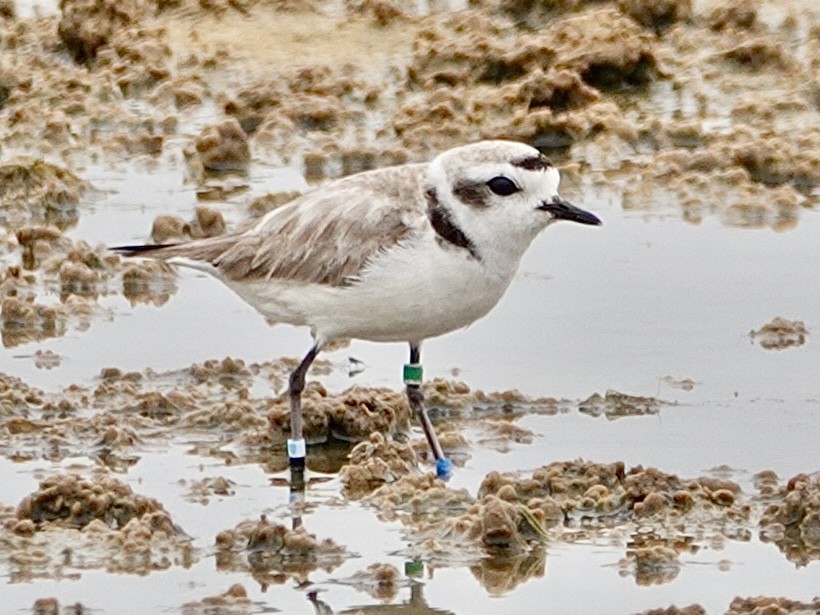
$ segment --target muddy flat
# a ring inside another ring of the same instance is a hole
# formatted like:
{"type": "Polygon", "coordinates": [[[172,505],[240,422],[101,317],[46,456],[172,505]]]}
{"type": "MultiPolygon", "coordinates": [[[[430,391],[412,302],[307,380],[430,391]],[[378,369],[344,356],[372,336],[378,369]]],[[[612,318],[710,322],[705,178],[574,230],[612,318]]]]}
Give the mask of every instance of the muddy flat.
{"type": "Polygon", "coordinates": [[[0,575],[5,613],[531,613],[816,613],[820,611],[820,388],[818,381],[820,186],[820,8],[810,1],[652,2],[644,0],[539,2],[243,1],[0,2],[0,575]],[[490,314],[467,328],[424,342],[425,395],[444,448],[457,466],[450,481],[440,481],[401,388],[407,345],[352,341],[323,353],[310,372],[304,402],[309,443],[305,494],[291,492],[284,444],[288,431],[287,378],[312,343],[308,329],[270,324],[220,282],[201,272],[116,256],[107,246],[218,237],[312,189],[357,171],[428,160],[449,147],[495,137],[537,146],[562,172],[561,196],[602,218],[600,229],[557,223],[535,239],[506,295],[490,314]]]}

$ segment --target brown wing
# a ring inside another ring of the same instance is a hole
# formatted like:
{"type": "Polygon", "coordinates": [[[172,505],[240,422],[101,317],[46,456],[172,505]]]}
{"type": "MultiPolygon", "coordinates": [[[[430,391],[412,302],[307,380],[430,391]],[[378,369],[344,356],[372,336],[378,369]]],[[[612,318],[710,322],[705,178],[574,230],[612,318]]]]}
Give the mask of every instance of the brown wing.
{"type": "Polygon", "coordinates": [[[224,277],[231,280],[254,279],[261,280],[278,279],[341,286],[356,278],[370,258],[408,238],[423,224],[426,209],[422,195],[423,165],[413,165],[383,169],[348,177],[316,190],[268,214],[244,233],[165,247],[150,255],[161,258],[181,257],[213,264],[224,277]]]}

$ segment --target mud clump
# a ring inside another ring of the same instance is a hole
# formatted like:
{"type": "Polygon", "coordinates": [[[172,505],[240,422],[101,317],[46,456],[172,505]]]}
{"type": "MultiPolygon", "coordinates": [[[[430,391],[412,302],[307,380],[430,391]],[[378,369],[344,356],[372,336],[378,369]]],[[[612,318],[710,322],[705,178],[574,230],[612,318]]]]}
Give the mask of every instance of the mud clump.
{"type": "Polygon", "coordinates": [[[181,534],[158,501],[134,494],[130,487],[111,477],[105,477],[93,483],[76,475],[54,475],[41,482],[39,490],[23,499],[17,510],[17,518],[22,521],[29,520],[37,526],[52,524],[75,529],[82,529],[94,520],[99,520],[113,530],[121,529],[133,520],[146,521],[156,531],[163,531],[169,535],[181,534]]]}
{"type": "Polygon", "coordinates": [[[385,484],[393,483],[401,477],[417,471],[417,458],[411,445],[394,442],[388,442],[382,434],[377,432],[371,435],[369,441],[361,442],[351,450],[349,464],[343,467],[340,473],[340,478],[345,489],[347,496],[352,499],[357,499],[385,484]]]}
{"type": "Polygon", "coordinates": [[[782,72],[794,70],[797,64],[788,51],[780,44],[762,37],[742,40],[721,53],[722,57],[741,68],[752,71],[761,71],[767,69],[777,70],[782,72]]]}
{"type": "Polygon", "coordinates": [[[190,485],[188,490],[187,499],[203,504],[207,504],[211,496],[231,496],[235,494],[235,489],[236,483],[229,479],[222,477],[208,477],[198,481],[193,481],[190,485]]]}
{"type": "Polygon", "coordinates": [[[71,294],[87,296],[97,294],[102,290],[100,277],[93,269],[83,262],[69,261],[65,261],[60,265],[59,272],[59,278],[62,296],[71,294]]]}
{"type": "Polygon", "coordinates": [[[239,90],[223,103],[223,110],[231,117],[236,119],[244,132],[248,134],[253,134],[272,110],[280,107],[287,93],[281,86],[268,83],[257,83],[239,90]]]}
{"type": "Polygon", "coordinates": [[[810,188],[820,183],[820,154],[815,146],[820,145],[820,133],[806,133],[796,145],[789,143],[781,138],[773,136],[757,139],[737,145],[728,152],[733,162],[746,170],[753,181],[770,185],[790,183],[799,188],[810,188]]]}
{"type": "Polygon", "coordinates": [[[101,311],[96,302],[99,296],[107,292],[109,283],[118,275],[119,258],[102,246],[92,247],[82,240],[73,240],[54,226],[21,226],[15,234],[20,255],[20,265],[7,266],[0,281],[0,293],[4,305],[0,311],[0,324],[6,346],[15,346],[26,342],[64,335],[69,323],[81,328],[88,328],[93,316],[101,311]],[[59,289],[59,302],[55,304],[46,289],[59,289]],[[47,297],[48,304],[39,297],[41,293],[47,297]]]}
{"type": "Polygon", "coordinates": [[[545,550],[543,545],[549,536],[548,529],[563,521],[562,512],[549,502],[534,499],[526,505],[491,495],[478,502],[464,490],[447,489],[439,479],[429,474],[403,477],[395,483],[381,487],[363,501],[377,508],[379,517],[386,521],[399,520],[408,528],[406,539],[410,543],[405,555],[443,566],[470,564],[472,573],[487,590],[494,594],[506,593],[531,578],[543,576],[545,568],[545,550]]]}
{"type": "Polygon", "coordinates": [[[692,17],[692,0],[619,0],[618,5],[622,11],[642,25],[653,30],[659,34],[678,22],[689,21],[692,17]]]}
{"type": "Polygon", "coordinates": [[[640,586],[647,586],[663,584],[673,581],[679,574],[681,567],[676,549],[660,544],[629,549],[626,557],[619,562],[619,573],[623,576],[634,576],[636,584],[640,586]]]}
{"type": "Polygon", "coordinates": [[[680,608],[674,605],[666,608],[658,608],[645,611],[635,615],[707,615],[706,610],[698,604],[695,604],[680,608]]]}
{"type": "MultiPolygon", "coordinates": [[[[534,439],[534,433],[507,420],[482,420],[477,425],[483,433],[477,438],[477,445],[502,452],[509,452],[514,444],[531,444],[534,439]]],[[[461,448],[466,445],[466,441],[458,442],[451,442],[447,445],[441,444],[445,451],[452,451],[457,448],[461,448]]],[[[458,436],[460,434],[452,434],[458,436]]]]}
{"type": "Polygon", "coordinates": [[[251,613],[256,609],[256,605],[251,601],[244,586],[238,583],[229,588],[224,593],[214,596],[208,596],[199,601],[186,603],[182,605],[181,611],[182,615],[201,615],[207,613],[218,613],[222,615],[245,615],[251,613]]]}
{"type": "Polygon", "coordinates": [[[544,512],[553,510],[549,502],[544,510],[533,501],[529,503],[532,507],[522,505],[493,496],[486,496],[481,502],[474,505],[452,524],[453,530],[461,534],[466,539],[476,543],[491,551],[516,552],[528,548],[531,543],[543,543],[547,537],[545,525],[555,520],[548,517],[544,512]]]}
{"type": "Polygon", "coordinates": [[[195,239],[218,236],[225,232],[226,224],[222,213],[218,210],[204,206],[197,206],[194,212],[194,219],[186,221],[177,216],[164,214],[156,217],[153,222],[150,235],[153,242],[159,244],[186,239],[195,239]]]}
{"type": "Polygon", "coordinates": [[[803,615],[820,611],[820,598],[816,598],[810,603],[805,603],[780,597],[771,597],[757,596],[759,597],[743,598],[737,597],[731,603],[725,615],[753,615],[775,613],[779,615],[803,615]]]}
{"type": "Polygon", "coordinates": [[[170,298],[176,290],[175,282],[176,275],[172,268],[162,261],[146,261],[139,263],[127,263],[122,273],[122,293],[132,306],[142,303],[156,305],[164,305],[170,298]]]}
{"type": "Polygon", "coordinates": [[[217,565],[220,570],[252,570],[254,575],[277,574],[298,577],[320,568],[329,571],[341,565],[348,556],[344,548],[329,539],[319,540],[302,526],[292,529],[269,521],[263,516],[259,521],[243,521],[233,529],[220,532],[216,537],[217,565]]]}
{"type": "Polygon", "coordinates": [[[799,565],[805,565],[820,558],[820,477],[801,474],[790,479],[787,484],[765,496],[766,508],[760,518],[761,536],[764,541],[775,543],[789,560],[799,565]]]}
{"type": "MultiPolygon", "coordinates": [[[[403,394],[386,388],[353,387],[339,394],[330,394],[319,383],[309,382],[302,395],[305,439],[310,443],[324,442],[332,435],[345,440],[356,441],[366,439],[374,432],[389,434],[405,431],[409,423],[410,412],[403,394]]],[[[276,399],[268,415],[273,441],[285,443],[290,429],[290,409],[286,397],[276,399]]]]}
{"type": "Polygon", "coordinates": [[[519,139],[547,149],[563,149],[603,132],[634,132],[615,105],[603,99],[608,93],[642,87],[663,76],[653,36],[630,18],[612,8],[598,8],[550,20],[534,32],[524,32],[513,38],[485,15],[473,13],[443,18],[421,29],[414,43],[413,58],[407,70],[410,86],[421,86],[423,92],[408,97],[393,116],[393,128],[404,143],[415,149],[483,137],[519,139]]]}
{"type": "Polygon", "coordinates": [[[79,217],[77,206],[89,185],[67,169],[38,159],[21,158],[4,163],[0,167],[0,223],[17,229],[24,224],[52,224],[63,229],[76,223],[79,217]]]}
{"type": "MultiPolygon", "coordinates": [[[[146,440],[167,438],[178,429],[219,433],[221,438],[237,443],[243,457],[251,454],[252,446],[244,447],[248,440],[258,447],[261,442],[269,442],[265,412],[266,400],[251,399],[248,390],[255,376],[282,380],[287,368],[284,362],[247,365],[240,361],[227,358],[220,361],[210,361],[172,372],[156,373],[149,369],[143,372],[124,372],[116,368],[103,368],[97,381],[89,386],[74,385],[58,393],[43,393],[18,380],[0,380],[0,430],[5,442],[0,449],[12,451],[17,459],[45,458],[56,461],[72,455],[91,454],[112,469],[121,469],[135,462],[134,448],[146,440]]],[[[206,446],[203,454],[219,454],[206,446]]]]}
{"type": "Polygon", "coordinates": [[[205,238],[218,236],[224,233],[226,229],[226,224],[222,213],[218,210],[204,206],[199,206],[195,208],[195,217],[189,224],[189,231],[192,238],[205,238]]]}
{"type": "Polygon", "coordinates": [[[147,0],[68,0],[60,0],[60,8],[62,15],[58,27],[58,34],[69,52],[78,63],[87,63],[94,59],[101,47],[108,44],[114,34],[128,27],[136,25],[149,13],[152,3],[147,0]]]}
{"type": "Polygon", "coordinates": [[[684,220],[698,225],[706,215],[717,214],[727,226],[746,228],[772,227],[776,230],[788,230],[796,225],[801,207],[807,199],[800,192],[818,181],[820,165],[814,162],[815,151],[811,143],[817,140],[811,133],[801,136],[806,145],[795,148],[778,138],[754,136],[744,129],[739,129],[724,141],[707,138],[703,147],[683,148],[661,151],[655,157],[653,170],[648,180],[625,188],[623,207],[628,210],[643,209],[651,202],[661,201],[678,206],[684,220]]]}
{"type": "Polygon", "coordinates": [[[737,30],[748,30],[754,28],[757,24],[757,9],[759,4],[757,0],[731,0],[728,2],[724,2],[712,11],[708,18],[708,24],[711,29],[718,31],[730,29],[737,30]]]}
{"type": "Polygon", "coordinates": [[[403,476],[392,483],[383,485],[364,498],[365,503],[377,509],[381,518],[387,522],[399,520],[408,525],[423,521],[427,523],[433,523],[445,520],[455,514],[463,513],[475,502],[474,498],[464,489],[448,489],[444,482],[430,472],[424,474],[414,473],[403,476]]]}
{"type": "Polygon", "coordinates": [[[607,419],[612,420],[628,416],[635,416],[656,415],[663,404],[660,400],[650,397],[635,396],[608,390],[604,396],[596,393],[579,403],[578,409],[582,413],[595,417],[606,416],[607,419]]]}
{"type": "MultiPolygon", "coordinates": [[[[645,27],[650,28],[659,34],[677,22],[688,21],[692,15],[691,0],[683,0],[679,2],[672,0],[619,0],[614,3],[619,10],[645,27]]],[[[541,1],[497,0],[500,10],[520,24],[532,28],[537,28],[563,14],[581,11],[598,3],[593,0],[577,0],[541,1]]]]}
{"type": "Polygon", "coordinates": [[[633,21],[614,10],[603,8],[558,20],[549,24],[542,35],[548,40],[553,40],[557,53],[556,68],[568,68],[577,71],[586,83],[600,90],[622,89],[645,85],[661,75],[653,38],[633,21]]]}
{"type": "Polygon", "coordinates": [[[185,238],[186,234],[187,223],[181,217],[167,214],[161,214],[154,219],[150,233],[151,240],[158,244],[164,243],[185,238]]]}
{"type": "Polygon", "coordinates": [[[64,237],[59,229],[53,226],[24,226],[16,231],[15,235],[21,251],[21,263],[26,270],[35,270],[56,252],[70,250],[70,242],[64,237]]]}
{"type": "Polygon", "coordinates": [[[808,331],[803,321],[793,321],[780,317],[776,317],[770,322],[764,325],[760,329],[750,331],[749,336],[753,341],[757,341],[762,348],[769,350],[779,350],[801,346],[805,343],[808,331]]]}
{"type": "Polygon", "coordinates": [[[386,521],[398,520],[414,530],[408,535],[413,553],[422,554],[442,563],[460,560],[478,561],[487,556],[511,558],[537,550],[547,537],[547,529],[561,523],[564,517],[559,508],[547,499],[533,499],[524,505],[508,497],[509,493],[487,496],[478,502],[464,490],[450,490],[431,473],[423,475],[407,475],[392,483],[383,485],[362,501],[376,508],[381,518],[386,521]]]}
{"type": "Polygon", "coordinates": [[[233,171],[243,173],[247,172],[251,160],[250,149],[247,137],[240,124],[236,119],[228,118],[219,124],[206,126],[194,142],[194,151],[188,153],[190,157],[198,162],[206,172],[224,173],[233,171]]]}
{"type": "Polygon", "coordinates": [[[375,599],[385,602],[395,599],[402,584],[402,575],[396,567],[390,564],[373,563],[364,570],[358,571],[348,578],[341,581],[343,584],[353,586],[358,590],[366,593],[375,599]]]}
{"type": "Polygon", "coordinates": [[[56,474],[42,481],[38,490],[21,501],[14,515],[5,519],[0,534],[0,544],[9,555],[14,576],[27,579],[40,576],[53,577],[66,568],[87,569],[104,568],[110,572],[145,573],[189,561],[193,554],[189,539],[156,500],[137,495],[125,483],[99,471],[93,481],[74,474],[56,474]]]}
{"type": "Polygon", "coordinates": [[[0,305],[0,330],[3,346],[7,348],[12,348],[29,342],[63,335],[66,329],[67,314],[62,305],[44,305],[37,302],[32,298],[20,299],[13,297],[5,297],[0,305]]]}
{"type": "Polygon", "coordinates": [[[638,466],[627,470],[623,463],[601,464],[580,461],[554,463],[534,471],[530,479],[522,479],[510,474],[492,472],[486,476],[479,490],[479,496],[507,493],[506,499],[513,497],[524,504],[533,498],[548,498],[558,505],[570,524],[607,527],[629,520],[653,521],[665,525],[691,518],[697,520],[719,517],[743,524],[749,520],[751,513],[750,507],[737,499],[741,489],[736,483],[708,477],[686,480],[649,468],[638,466]]]}
{"type": "Polygon", "coordinates": [[[68,615],[83,615],[91,611],[81,603],[77,602],[73,604],[67,604],[63,605],[55,598],[40,598],[35,601],[32,610],[33,615],[68,615]]]}
{"type": "Polygon", "coordinates": [[[484,15],[470,14],[452,16],[425,24],[414,40],[412,59],[407,72],[411,84],[421,86],[426,90],[433,90],[437,85],[454,86],[461,83],[501,83],[515,80],[525,75],[529,70],[546,69],[555,54],[551,48],[533,41],[523,54],[503,45],[503,34],[500,28],[484,15]]]}
{"type": "MultiPolygon", "coordinates": [[[[384,388],[352,387],[338,394],[329,394],[321,384],[312,381],[307,384],[302,396],[305,438],[310,443],[322,443],[333,437],[354,442],[365,441],[375,432],[393,436],[407,433],[411,423],[411,416],[404,392],[384,388]]],[[[461,418],[502,416],[506,419],[532,412],[553,414],[559,411],[559,402],[553,398],[530,398],[515,390],[488,393],[472,389],[461,381],[437,378],[423,384],[426,405],[434,422],[443,418],[461,418]]],[[[273,443],[286,442],[290,428],[290,411],[288,399],[283,396],[274,400],[268,416],[271,427],[270,437],[273,443]]],[[[462,448],[467,444],[461,436],[456,435],[451,438],[446,430],[440,434],[443,440],[449,440],[446,448],[462,448]]],[[[496,427],[495,431],[501,436],[505,434],[525,440],[528,434],[522,429],[496,427]]],[[[417,453],[424,457],[426,444],[420,445],[417,453]]]]}

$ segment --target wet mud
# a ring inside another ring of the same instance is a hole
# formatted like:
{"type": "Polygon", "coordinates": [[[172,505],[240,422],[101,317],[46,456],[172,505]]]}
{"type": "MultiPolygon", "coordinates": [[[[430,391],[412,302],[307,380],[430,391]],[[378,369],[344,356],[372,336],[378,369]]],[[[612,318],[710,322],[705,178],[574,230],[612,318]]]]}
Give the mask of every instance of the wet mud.
{"type": "Polygon", "coordinates": [[[38,491],[25,497],[18,505],[15,513],[4,515],[1,541],[4,546],[4,557],[14,583],[39,578],[76,578],[80,570],[102,569],[111,572],[141,574],[190,564],[194,555],[190,539],[174,522],[158,501],[135,494],[130,487],[102,471],[88,480],[75,474],[55,474],[43,480],[38,491]]]}
{"type": "MultiPolygon", "coordinates": [[[[112,196],[94,186],[102,170],[133,168],[146,177],[172,169],[197,204],[184,214],[147,209],[131,237],[161,243],[219,235],[296,197],[300,190],[259,187],[264,168],[290,166],[315,183],[367,169],[427,159],[442,149],[480,138],[525,140],[547,154],[562,169],[564,191],[612,200],[624,212],[681,219],[687,224],[791,232],[818,207],[820,184],[820,15],[813,3],[741,0],[707,2],[474,0],[462,11],[434,2],[425,11],[399,2],[114,1],[62,0],[58,6],[23,17],[12,3],[0,3],[0,330],[5,356],[23,352],[42,370],[57,370],[67,358],[40,346],[47,341],[79,335],[120,315],[111,300],[122,297],[132,306],[165,307],[179,286],[178,273],[162,263],[124,260],[76,231],[112,196]]],[[[491,596],[513,595],[518,587],[548,576],[547,554],[560,546],[605,543],[616,553],[611,572],[641,587],[674,585],[697,553],[758,541],[777,549],[778,559],[800,569],[820,562],[820,481],[815,464],[788,478],[757,467],[750,487],[714,472],[688,478],[617,459],[566,459],[515,471],[488,470],[468,489],[435,479],[426,442],[418,435],[402,391],[384,386],[325,387],[338,366],[317,360],[303,396],[309,471],[332,476],[332,503],[289,502],[286,515],[308,520],[291,524],[278,510],[232,518],[206,537],[179,527],[163,504],[126,480],[150,450],[184,448],[194,463],[258,466],[269,476],[288,468],[283,446],[290,429],[286,379],[298,359],[280,358],[258,363],[226,356],[163,372],[94,365],[95,377],[43,390],[0,368],[0,455],[11,464],[44,463],[36,490],[12,502],[0,495],[0,573],[12,584],[81,579],[87,570],[139,576],[210,563],[232,581],[204,584],[195,600],[173,605],[185,613],[260,613],[250,587],[294,587],[320,613],[326,587],[344,586],[380,604],[394,603],[409,586],[420,604],[418,577],[378,558],[357,562],[348,526],[329,533],[308,531],[316,507],[361,509],[401,534],[402,547],[389,553],[431,569],[466,569],[491,596]],[[329,582],[312,588],[317,575],[329,582]]],[[[656,420],[677,402],[613,389],[577,400],[527,396],[516,390],[485,392],[454,378],[435,378],[423,387],[443,445],[458,469],[544,441],[528,417],[612,422],[656,420]]],[[[738,323],[736,334],[760,349],[796,352],[811,343],[816,314],[795,314],[802,321],[777,317],[753,330],[738,323]]],[[[179,476],[177,496],[203,510],[240,497],[245,486],[226,471],[210,477],[179,476]]],[[[818,612],[818,601],[741,595],[724,607],[727,614],[818,612]]],[[[85,612],[94,608],[48,596],[48,585],[30,609],[36,613],[85,612]]],[[[704,606],[693,604],[644,610],[644,614],[704,614],[704,606]]],[[[701,385],[687,374],[663,380],[668,387],[685,393],[701,385]]]]}

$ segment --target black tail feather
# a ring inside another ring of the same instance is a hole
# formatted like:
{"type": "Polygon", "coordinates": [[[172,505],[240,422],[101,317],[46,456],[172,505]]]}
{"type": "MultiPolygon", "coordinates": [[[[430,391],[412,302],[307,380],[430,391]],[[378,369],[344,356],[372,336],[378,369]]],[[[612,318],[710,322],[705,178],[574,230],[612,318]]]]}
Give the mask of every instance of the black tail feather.
{"type": "Polygon", "coordinates": [[[169,243],[167,244],[154,244],[132,245],[119,246],[109,247],[109,250],[124,256],[134,256],[151,252],[178,245],[175,243],[169,243]]]}

